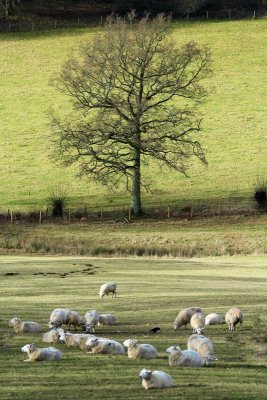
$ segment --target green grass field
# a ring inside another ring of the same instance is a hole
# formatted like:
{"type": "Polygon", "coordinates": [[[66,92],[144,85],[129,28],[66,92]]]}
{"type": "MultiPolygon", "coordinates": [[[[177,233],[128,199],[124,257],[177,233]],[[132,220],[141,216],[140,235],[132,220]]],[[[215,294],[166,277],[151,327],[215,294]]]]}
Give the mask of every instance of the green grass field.
{"type": "MultiPolygon", "coordinates": [[[[196,162],[192,163],[189,179],[167,170],[160,171],[153,165],[142,171],[144,177],[152,182],[153,193],[144,193],[144,203],[168,204],[184,199],[185,203],[193,199],[208,199],[216,197],[241,196],[251,196],[252,187],[258,176],[265,176],[265,155],[267,150],[266,129],[266,108],[267,104],[266,89],[267,78],[266,71],[267,19],[260,20],[183,23],[174,23],[174,35],[178,44],[193,40],[210,46],[213,57],[214,76],[205,83],[213,90],[203,108],[204,116],[202,142],[205,148],[209,165],[205,167],[196,162]]],[[[1,175],[0,210],[12,209],[23,210],[46,208],[48,198],[55,189],[62,188],[69,199],[69,207],[78,208],[85,205],[94,206],[111,206],[130,203],[128,195],[122,192],[117,194],[111,193],[101,186],[75,177],[75,168],[64,168],[57,165],[50,158],[52,146],[49,140],[50,131],[48,112],[51,106],[63,111],[67,106],[66,100],[48,84],[52,74],[57,73],[64,61],[80,43],[93,34],[99,34],[97,29],[88,28],[75,30],[37,33],[0,34],[0,69],[1,73],[0,90],[1,94],[0,105],[0,163],[1,175]]]]}
{"type": "Polygon", "coordinates": [[[1,332],[0,353],[1,357],[0,396],[1,400],[58,399],[160,399],[190,399],[194,398],[215,399],[266,400],[266,330],[267,326],[266,305],[267,260],[261,257],[207,258],[191,260],[186,259],[166,260],[136,259],[119,259],[15,257],[1,256],[0,281],[1,294],[0,303],[1,310],[0,321],[1,332]],[[97,334],[122,341],[130,337],[155,345],[159,352],[159,357],[154,360],[142,361],[130,360],[125,356],[113,357],[85,354],[79,348],[66,348],[64,344],[55,345],[65,354],[63,360],[55,362],[33,363],[22,362],[27,356],[19,351],[24,344],[33,342],[40,347],[48,346],[41,341],[41,334],[15,334],[8,324],[9,320],[16,315],[23,319],[36,320],[45,328],[51,311],[58,307],[68,307],[83,313],[90,309],[115,313],[119,324],[115,327],[97,327],[97,334]],[[235,332],[228,332],[226,325],[208,326],[205,333],[213,342],[218,360],[211,367],[191,369],[187,368],[169,367],[165,349],[172,344],[179,344],[184,350],[190,333],[190,328],[173,331],[173,322],[179,310],[192,305],[200,305],[206,313],[217,312],[224,314],[231,306],[239,306],[245,314],[242,331],[238,326],[235,332]],[[163,370],[173,376],[177,387],[171,389],[146,391],[142,388],[138,375],[142,367],[163,370]],[[102,301],[98,297],[99,286],[107,280],[115,280],[118,285],[117,298],[105,297],[102,301]],[[149,335],[148,330],[154,326],[160,326],[161,330],[157,335],[149,335]]]}

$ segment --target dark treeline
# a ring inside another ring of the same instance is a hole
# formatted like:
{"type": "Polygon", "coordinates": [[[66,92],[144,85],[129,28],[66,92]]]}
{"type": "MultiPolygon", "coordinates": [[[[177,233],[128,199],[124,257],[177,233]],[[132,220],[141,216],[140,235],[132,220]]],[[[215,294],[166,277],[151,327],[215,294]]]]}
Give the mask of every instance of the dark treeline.
{"type": "Polygon", "coordinates": [[[257,15],[262,15],[266,12],[267,6],[267,0],[141,0],[67,0],[0,0],[0,12],[2,16],[8,17],[16,15],[30,14],[53,16],[71,17],[84,16],[86,17],[96,15],[106,15],[114,12],[124,14],[133,9],[140,15],[146,12],[150,12],[153,15],[160,12],[171,13],[174,17],[179,18],[199,17],[204,15],[208,12],[216,17],[222,17],[231,13],[236,17],[240,17],[244,16],[246,12],[257,12],[257,15]]]}

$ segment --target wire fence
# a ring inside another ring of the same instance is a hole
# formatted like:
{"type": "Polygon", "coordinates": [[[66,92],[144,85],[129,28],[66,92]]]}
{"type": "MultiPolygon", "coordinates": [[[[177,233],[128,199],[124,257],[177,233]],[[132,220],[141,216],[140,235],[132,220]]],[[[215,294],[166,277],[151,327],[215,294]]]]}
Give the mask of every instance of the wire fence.
{"type": "MultiPolygon", "coordinates": [[[[196,200],[185,202],[175,203],[170,205],[162,204],[153,204],[147,205],[142,208],[143,211],[142,218],[162,220],[171,219],[190,219],[216,217],[239,215],[248,216],[257,214],[263,211],[257,205],[253,199],[243,197],[239,198],[216,199],[211,201],[196,200]]],[[[64,209],[61,215],[55,216],[52,209],[39,210],[28,212],[23,212],[10,209],[0,213],[0,224],[23,224],[32,223],[36,224],[51,223],[75,223],[80,222],[84,223],[99,222],[122,223],[129,223],[136,219],[131,207],[123,205],[110,208],[108,207],[91,207],[85,206],[81,209],[64,209]]]]}

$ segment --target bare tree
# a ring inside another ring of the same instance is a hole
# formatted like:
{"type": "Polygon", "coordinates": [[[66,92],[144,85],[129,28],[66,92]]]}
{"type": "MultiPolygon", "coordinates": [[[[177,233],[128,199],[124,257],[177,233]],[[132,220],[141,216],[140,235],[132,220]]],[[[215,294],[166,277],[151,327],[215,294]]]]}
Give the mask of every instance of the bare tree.
{"type": "Polygon", "coordinates": [[[132,208],[135,215],[142,214],[141,199],[141,166],[146,165],[151,158],[181,173],[186,173],[189,158],[196,155],[202,162],[206,162],[203,150],[197,138],[200,129],[201,120],[197,112],[197,105],[207,96],[207,91],[200,83],[210,72],[210,53],[207,47],[202,47],[193,42],[188,43],[178,49],[168,29],[170,24],[169,19],[161,15],[152,20],[147,17],[136,23],[132,12],[127,20],[110,16],[103,32],[99,32],[80,48],[79,56],[74,56],[64,64],[60,73],[54,81],[55,86],[72,99],[73,113],[70,117],[62,120],[58,117],[54,117],[54,138],[58,151],[67,164],[77,163],[81,174],[89,176],[102,183],[116,185],[124,179],[132,194],[132,208]]]}
{"type": "Polygon", "coordinates": [[[17,6],[20,2],[20,0],[0,0],[0,9],[1,7],[4,11],[6,16],[8,16],[15,10],[17,6]]]}

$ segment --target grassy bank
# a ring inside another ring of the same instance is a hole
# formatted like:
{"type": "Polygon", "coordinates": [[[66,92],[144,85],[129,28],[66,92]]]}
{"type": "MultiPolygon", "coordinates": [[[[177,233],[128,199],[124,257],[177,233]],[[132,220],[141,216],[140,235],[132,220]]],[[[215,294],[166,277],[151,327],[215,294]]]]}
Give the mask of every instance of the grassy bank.
{"type": "MultiPolygon", "coordinates": [[[[210,46],[214,62],[214,76],[206,83],[213,91],[204,107],[203,132],[201,142],[206,150],[209,166],[205,167],[196,162],[192,163],[188,179],[170,171],[157,169],[153,163],[142,171],[143,178],[151,184],[152,193],[143,193],[144,203],[169,204],[180,200],[205,199],[233,196],[251,195],[252,187],[258,177],[265,174],[265,156],[267,150],[266,131],[266,73],[267,19],[262,20],[179,23],[174,23],[174,36],[178,44],[191,40],[210,46]]],[[[0,66],[1,76],[0,89],[2,96],[0,103],[1,122],[0,131],[0,165],[1,173],[0,210],[14,209],[21,210],[46,209],[47,199],[55,189],[62,188],[69,199],[69,206],[75,208],[86,206],[98,207],[129,204],[129,195],[122,192],[116,195],[107,191],[98,184],[75,178],[76,168],[63,168],[50,159],[52,148],[49,138],[50,132],[48,112],[52,105],[63,112],[67,109],[66,100],[49,85],[50,77],[58,71],[63,62],[80,43],[99,31],[97,29],[88,28],[37,33],[0,34],[0,66]]]]}
{"type": "Polygon", "coordinates": [[[237,216],[187,220],[152,220],[136,221],[129,224],[109,222],[95,223],[36,224],[32,225],[25,224],[2,225],[0,235],[0,254],[7,254],[45,254],[101,256],[134,256],[185,257],[260,254],[266,254],[267,250],[267,216],[260,215],[248,217],[237,216]]]}
{"type": "Polygon", "coordinates": [[[5,257],[0,258],[1,315],[0,320],[1,333],[0,352],[1,357],[0,394],[1,399],[26,400],[30,398],[55,399],[118,399],[190,399],[197,396],[209,400],[219,399],[262,400],[266,398],[266,335],[267,321],[265,312],[267,269],[266,258],[246,257],[186,260],[158,260],[104,259],[41,257],[5,257]],[[155,345],[159,352],[158,359],[142,361],[130,360],[125,356],[113,357],[85,354],[76,348],[67,348],[62,344],[55,345],[64,353],[63,361],[34,364],[23,362],[26,355],[20,353],[20,346],[32,342],[41,347],[46,345],[41,341],[41,335],[15,334],[7,322],[15,315],[40,322],[45,329],[51,311],[57,307],[68,307],[83,313],[90,309],[115,313],[119,324],[115,327],[97,327],[97,334],[122,341],[130,337],[155,345]],[[206,313],[215,311],[224,314],[232,305],[241,307],[245,315],[243,328],[230,333],[225,325],[207,327],[206,335],[213,341],[218,361],[209,368],[187,368],[169,367],[165,349],[172,344],[178,344],[185,349],[190,329],[173,332],[173,322],[179,310],[192,305],[200,305],[206,313]],[[142,367],[163,370],[174,377],[176,388],[164,390],[146,391],[142,388],[138,375],[142,367]],[[99,285],[108,280],[115,280],[118,285],[117,299],[107,297],[100,301],[98,297],[99,285]],[[147,330],[156,325],[161,327],[160,333],[150,336],[147,330]]]}

